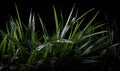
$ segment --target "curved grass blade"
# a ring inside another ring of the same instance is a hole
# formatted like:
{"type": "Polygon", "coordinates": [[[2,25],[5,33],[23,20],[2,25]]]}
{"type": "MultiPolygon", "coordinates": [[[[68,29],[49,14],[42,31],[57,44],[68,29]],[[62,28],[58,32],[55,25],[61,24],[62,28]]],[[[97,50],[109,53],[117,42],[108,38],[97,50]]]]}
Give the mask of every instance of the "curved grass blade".
{"type": "Polygon", "coordinates": [[[39,45],[36,49],[39,51],[45,47],[51,44],[51,42],[47,42],[49,43],[46,43],[39,45]]]}
{"type": "Polygon", "coordinates": [[[82,56],[85,55],[89,54],[98,50],[105,49],[106,49],[106,43],[104,44],[100,42],[107,42],[107,40],[106,40],[108,37],[109,36],[105,36],[101,38],[94,43],[92,44],[81,54],[82,56]]]}
{"type": "Polygon", "coordinates": [[[49,39],[49,35],[48,34],[45,26],[40,16],[38,15],[39,16],[39,20],[41,24],[44,36],[43,35],[45,42],[49,39]]]}
{"type": "Polygon", "coordinates": [[[95,36],[101,34],[109,32],[107,31],[101,31],[99,32],[93,33],[89,35],[83,36],[82,40],[86,39],[87,38],[91,38],[89,37],[95,36]]]}

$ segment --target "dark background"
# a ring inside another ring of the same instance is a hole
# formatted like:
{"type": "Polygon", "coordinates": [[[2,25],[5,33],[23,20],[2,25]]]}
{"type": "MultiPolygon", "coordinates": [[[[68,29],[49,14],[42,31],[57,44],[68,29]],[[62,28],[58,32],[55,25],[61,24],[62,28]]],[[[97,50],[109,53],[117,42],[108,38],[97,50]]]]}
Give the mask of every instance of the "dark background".
{"type": "Polygon", "coordinates": [[[101,13],[102,17],[99,17],[104,19],[104,15],[107,14],[107,16],[111,19],[117,17],[119,18],[120,14],[119,8],[120,4],[117,0],[1,0],[0,3],[0,29],[4,29],[6,23],[9,19],[10,14],[11,16],[16,17],[15,2],[17,5],[20,13],[21,19],[24,23],[27,23],[29,16],[29,14],[31,10],[31,8],[33,12],[38,13],[39,13],[41,17],[42,17],[44,22],[49,26],[53,23],[53,6],[54,4],[57,9],[57,11],[60,11],[61,8],[63,12],[63,14],[68,16],[69,13],[74,3],[75,4],[76,4],[75,8],[79,10],[80,12],[84,12],[92,8],[97,8],[95,9],[100,10],[100,15],[101,13]]]}

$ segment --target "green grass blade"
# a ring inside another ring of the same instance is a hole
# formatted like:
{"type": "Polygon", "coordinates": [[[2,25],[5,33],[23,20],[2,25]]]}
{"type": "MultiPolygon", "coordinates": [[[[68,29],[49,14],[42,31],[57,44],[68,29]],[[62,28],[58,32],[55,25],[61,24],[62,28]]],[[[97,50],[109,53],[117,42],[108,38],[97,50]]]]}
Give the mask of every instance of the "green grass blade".
{"type": "Polygon", "coordinates": [[[88,14],[90,12],[94,10],[96,8],[93,8],[89,10],[83,14],[78,18],[74,21],[74,23],[78,22],[78,21],[88,14]]]}
{"type": "Polygon", "coordinates": [[[77,23],[74,29],[72,35],[68,38],[72,40],[73,40],[73,39],[75,36],[78,30],[84,19],[83,19],[79,22],[81,23],[77,23]]]}
{"type": "Polygon", "coordinates": [[[49,35],[48,34],[45,26],[40,16],[38,15],[39,16],[39,20],[41,24],[44,36],[44,40],[47,41],[49,39],[49,35]]]}
{"type": "Polygon", "coordinates": [[[30,14],[28,27],[31,32],[35,32],[35,15],[31,13],[30,14]]]}
{"type": "Polygon", "coordinates": [[[16,19],[16,24],[19,26],[17,26],[20,37],[21,41],[23,38],[23,30],[21,21],[18,9],[17,5],[15,3],[16,13],[17,11],[18,22],[16,19]]]}
{"type": "Polygon", "coordinates": [[[96,42],[92,44],[84,51],[82,55],[86,55],[90,53],[94,52],[98,50],[105,49],[104,47],[106,47],[106,44],[102,44],[108,41],[105,40],[109,37],[107,36],[103,36],[105,37],[102,37],[96,41],[96,42]],[[102,43],[101,44],[101,42],[102,42],[102,43]]]}
{"type": "Polygon", "coordinates": [[[63,38],[68,30],[69,29],[68,25],[69,26],[70,19],[71,19],[74,8],[74,5],[70,13],[66,23],[61,33],[60,38],[63,38]]]}
{"type": "Polygon", "coordinates": [[[88,44],[92,41],[87,40],[89,41],[85,42],[82,46],[79,47],[81,48],[78,48],[78,51],[80,51],[87,46],[88,46],[88,44]]]}
{"type": "Polygon", "coordinates": [[[21,24],[20,16],[19,13],[18,8],[15,2],[15,6],[16,10],[19,23],[21,24]]]}
{"type": "Polygon", "coordinates": [[[47,42],[49,43],[46,43],[39,45],[36,49],[39,51],[45,47],[51,44],[51,42],[47,42]]]}
{"type": "Polygon", "coordinates": [[[88,28],[95,19],[99,12],[99,10],[89,22],[87,25],[83,30],[83,32],[88,28]]]}
{"type": "Polygon", "coordinates": [[[83,39],[90,38],[90,37],[95,36],[101,34],[109,32],[107,31],[102,31],[94,33],[93,33],[89,35],[83,36],[82,40],[83,39]]]}
{"type": "Polygon", "coordinates": [[[107,48],[113,48],[119,45],[120,45],[120,43],[116,43],[112,45],[107,48]]]}
{"type": "Polygon", "coordinates": [[[100,28],[106,24],[107,23],[102,23],[104,24],[100,24],[92,28],[91,31],[94,30],[98,29],[99,28],[100,28]]]}
{"type": "Polygon", "coordinates": [[[67,39],[60,39],[58,40],[53,41],[51,42],[63,43],[73,43],[73,42],[67,39]]]}
{"type": "Polygon", "coordinates": [[[32,64],[30,63],[34,62],[35,59],[37,55],[37,50],[32,50],[29,58],[28,59],[27,64],[32,64]]]}
{"type": "Polygon", "coordinates": [[[53,48],[47,47],[43,55],[44,60],[46,57],[47,59],[48,54],[50,50],[51,49],[53,48]]]}
{"type": "Polygon", "coordinates": [[[18,38],[19,38],[16,31],[14,31],[13,34],[14,38],[19,41],[18,38]]]}
{"type": "Polygon", "coordinates": [[[100,23],[95,23],[95,24],[91,26],[87,29],[86,33],[89,33],[95,31],[95,30],[100,29],[104,27],[105,23],[104,24],[100,23]]]}
{"type": "Polygon", "coordinates": [[[35,41],[36,36],[35,35],[35,17],[33,13],[33,16],[31,12],[30,14],[28,27],[26,28],[28,28],[27,31],[27,36],[28,34],[30,41],[31,39],[31,43],[34,43],[35,41]]]}
{"type": "Polygon", "coordinates": [[[54,9],[54,16],[56,28],[56,31],[57,39],[59,39],[59,28],[58,19],[55,7],[53,7],[54,9]]]}
{"type": "Polygon", "coordinates": [[[0,44],[0,53],[4,54],[6,49],[7,39],[7,34],[3,39],[0,44]]]}
{"type": "Polygon", "coordinates": [[[79,40],[83,34],[86,30],[91,24],[95,19],[99,12],[99,10],[94,16],[88,23],[82,31],[80,35],[79,36],[79,40]]]}
{"type": "Polygon", "coordinates": [[[7,39],[13,42],[14,44],[19,45],[20,45],[20,43],[16,38],[9,35],[7,35],[7,39]]]}

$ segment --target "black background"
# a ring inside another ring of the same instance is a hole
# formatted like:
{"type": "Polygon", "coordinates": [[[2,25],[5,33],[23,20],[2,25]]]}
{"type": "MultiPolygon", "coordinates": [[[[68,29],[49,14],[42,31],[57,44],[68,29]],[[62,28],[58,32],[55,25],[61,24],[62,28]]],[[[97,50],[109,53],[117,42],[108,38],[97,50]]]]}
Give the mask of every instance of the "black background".
{"type": "MultiPolygon", "coordinates": [[[[2,27],[2,30],[5,26],[6,21],[10,20],[9,19],[10,14],[11,16],[16,17],[15,2],[17,5],[20,13],[21,19],[23,22],[27,23],[29,16],[29,14],[31,10],[31,8],[33,12],[38,13],[39,13],[41,17],[42,17],[45,22],[46,23],[51,23],[46,25],[50,26],[52,22],[53,24],[53,6],[54,4],[57,9],[58,12],[61,8],[62,10],[64,15],[68,15],[74,3],[75,5],[76,3],[76,7],[75,8],[82,12],[83,10],[83,12],[88,10],[92,8],[96,8],[98,11],[99,9],[102,15],[108,14],[106,15],[110,18],[118,17],[120,16],[119,5],[120,7],[119,3],[120,4],[117,0],[1,0],[0,3],[0,30],[2,27]]],[[[102,18],[105,16],[101,17],[102,18]]]]}

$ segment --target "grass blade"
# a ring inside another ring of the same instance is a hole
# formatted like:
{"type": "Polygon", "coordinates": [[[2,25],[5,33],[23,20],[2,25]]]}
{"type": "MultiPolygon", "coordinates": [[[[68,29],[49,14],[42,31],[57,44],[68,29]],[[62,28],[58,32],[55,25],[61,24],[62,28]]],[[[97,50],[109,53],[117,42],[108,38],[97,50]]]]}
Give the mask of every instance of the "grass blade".
{"type": "Polygon", "coordinates": [[[94,10],[96,8],[93,8],[89,10],[83,14],[78,18],[74,21],[74,23],[78,22],[78,21],[88,14],[90,12],[94,10]]]}
{"type": "Polygon", "coordinates": [[[107,31],[101,31],[99,32],[93,33],[89,35],[85,36],[82,38],[83,40],[90,37],[95,36],[100,34],[107,33],[107,31]]]}
{"type": "Polygon", "coordinates": [[[32,50],[29,58],[28,59],[27,64],[29,64],[29,65],[33,62],[34,62],[35,59],[37,55],[37,50],[32,50]]]}
{"type": "Polygon", "coordinates": [[[53,7],[54,9],[54,16],[56,28],[56,31],[57,39],[59,39],[59,33],[60,31],[59,30],[58,19],[55,7],[53,7]]]}
{"type": "Polygon", "coordinates": [[[66,24],[61,33],[60,38],[64,38],[65,35],[69,28],[68,26],[69,26],[70,19],[71,19],[74,8],[74,5],[71,11],[67,20],[66,24]]]}
{"type": "Polygon", "coordinates": [[[39,45],[36,49],[39,51],[45,47],[51,44],[51,42],[47,42],[49,43],[46,43],[39,45]]]}
{"type": "Polygon", "coordinates": [[[85,28],[84,28],[79,36],[79,40],[83,34],[86,30],[91,24],[95,19],[99,12],[99,10],[94,16],[88,23],[85,28]]]}
{"type": "Polygon", "coordinates": [[[4,54],[6,49],[7,39],[7,34],[3,39],[0,44],[0,53],[4,54]]]}
{"type": "Polygon", "coordinates": [[[44,35],[44,38],[45,42],[49,39],[49,35],[48,34],[45,26],[40,16],[38,15],[39,16],[39,20],[41,24],[44,35]]]}

